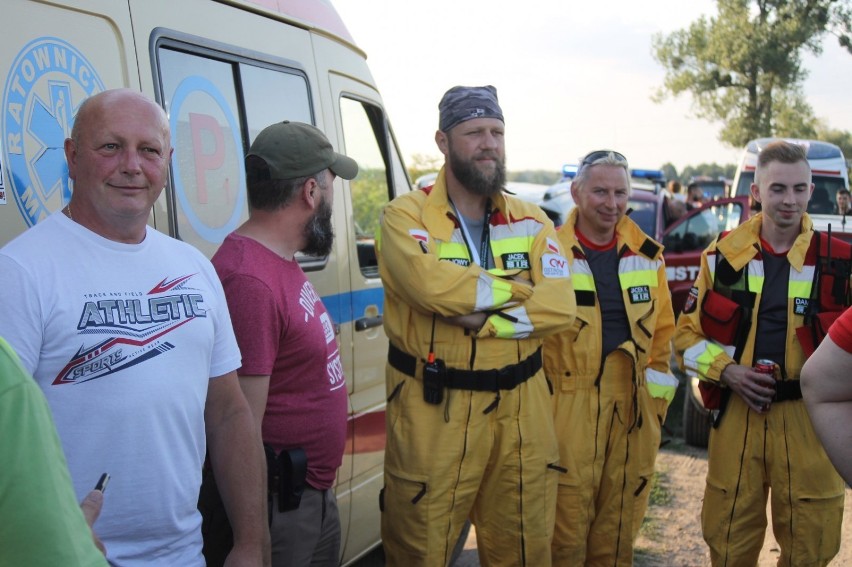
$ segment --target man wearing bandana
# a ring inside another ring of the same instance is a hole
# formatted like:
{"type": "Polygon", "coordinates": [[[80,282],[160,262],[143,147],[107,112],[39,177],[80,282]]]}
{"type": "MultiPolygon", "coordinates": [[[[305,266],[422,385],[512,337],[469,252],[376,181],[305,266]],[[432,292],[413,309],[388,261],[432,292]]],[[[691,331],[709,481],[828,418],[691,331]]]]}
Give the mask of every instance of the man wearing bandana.
{"type": "Polygon", "coordinates": [[[380,273],[385,287],[384,325],[390,342],[387,370],[387,440],[382,508],[382,535],[388,565],[445,566],[468,517],[476,526],[481,564],[549,566],[557,476],[560,469],[551,413],[551,392],[543,374],[540,347],[544,336],[570,327],[576,310],[567,266],[552,225],[540,208],[503,194],[505,174],[504,121],[494,87],[452,87],[441,100],[436,142],[446,160],[433,187],[400,196],[385,208],[377,241],[380,273]]]}

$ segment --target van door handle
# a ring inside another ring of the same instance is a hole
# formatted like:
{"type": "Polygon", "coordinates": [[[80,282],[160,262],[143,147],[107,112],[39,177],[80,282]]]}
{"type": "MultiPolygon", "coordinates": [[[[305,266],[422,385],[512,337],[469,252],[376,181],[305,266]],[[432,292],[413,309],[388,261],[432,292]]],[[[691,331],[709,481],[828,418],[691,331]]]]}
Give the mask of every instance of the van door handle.
{"type": "Polygon", "coordinates": [[[382,314],[374,317],[366,317],[355,320],[355,331],[362,331],[366,330],[370,328],[381,326],[383,322],[382,314]]]}

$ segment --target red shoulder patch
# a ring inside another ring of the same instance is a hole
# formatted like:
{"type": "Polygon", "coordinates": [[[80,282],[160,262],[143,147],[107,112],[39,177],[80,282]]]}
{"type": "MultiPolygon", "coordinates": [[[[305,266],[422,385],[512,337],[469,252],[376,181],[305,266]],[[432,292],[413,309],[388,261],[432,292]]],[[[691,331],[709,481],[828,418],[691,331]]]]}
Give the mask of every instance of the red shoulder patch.
{"type": "Polygon", "coordinates": [[[693,286],[690,290],[684,304],[683,313],[688,314],[694,312],[697,304],[698,294],[698,288],[693,286]]]}

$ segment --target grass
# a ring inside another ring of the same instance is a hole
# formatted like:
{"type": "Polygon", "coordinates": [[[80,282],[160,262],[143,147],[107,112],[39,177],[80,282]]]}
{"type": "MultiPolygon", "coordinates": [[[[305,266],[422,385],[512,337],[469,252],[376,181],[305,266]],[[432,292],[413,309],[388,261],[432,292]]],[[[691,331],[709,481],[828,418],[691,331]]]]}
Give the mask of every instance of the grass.
{"type": "Polygon", "coordinates": [[[657,518],[651,511],[653,507],[657,506],[661,507],[670,505],[674,499],[669,489],[669,481],[666,471],[656,471],[654,476],[650,490],[649,499],[649,509],[645,516],[640,531],[644,536],[651,540],[658,541],[660,534],[660,530],[657,518]]]}
{"type": "Polygon", "coordinates": [[[669,490],[668,485],[669,485],[667,472],[663,471],[655,472],[650,494],[649,506],[668,506],[673,501],[673,496],[669,490]]]}

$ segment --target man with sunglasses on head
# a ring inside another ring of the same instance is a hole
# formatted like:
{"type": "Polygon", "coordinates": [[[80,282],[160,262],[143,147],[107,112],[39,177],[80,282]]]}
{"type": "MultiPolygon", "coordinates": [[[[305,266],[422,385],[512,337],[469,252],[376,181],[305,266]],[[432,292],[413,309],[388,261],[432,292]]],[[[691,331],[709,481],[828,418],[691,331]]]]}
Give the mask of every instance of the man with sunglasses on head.
{"type": "Polygon", "coordinates": [[[558,233],[560,245],[566,253],[578,309],[574,327],[545,339],[544,354],[545,374],[554,387],[554,415],[563,472],[559,476],[556,523],[552,545],[552,565],[632,565],[634,540],[647,506],[662,423],[678,382],[669,369],[674,320],[661,246],[645,234],[625,213],[631,188],[627,160],[617,152],[602,149],[585,155],[570,189],[576,206],[558,233]]]}
{"type": "Polygon", "coordinates": [[[505,195],[504,119],[493,87],[453,87],[441,99],[439,128],[434,139],[446,159],[433,187],[399,196],[385,208],[377,241],[380,273],[385,287],[384,324],[390,343],[387,371],[387,440],[382,508],[382,536],[388,566],[446,566],[467,518],[474,522],[482,565],[550,565],[550,547],[554,518],[558,455],[550,412],[551,394],[541,368],[541,337],[570,327],[576,310],[567,266],[551,222],[539,207],[505,195]]]}

